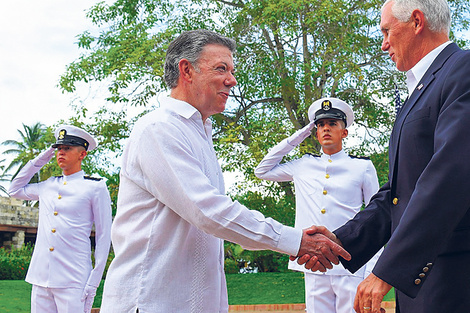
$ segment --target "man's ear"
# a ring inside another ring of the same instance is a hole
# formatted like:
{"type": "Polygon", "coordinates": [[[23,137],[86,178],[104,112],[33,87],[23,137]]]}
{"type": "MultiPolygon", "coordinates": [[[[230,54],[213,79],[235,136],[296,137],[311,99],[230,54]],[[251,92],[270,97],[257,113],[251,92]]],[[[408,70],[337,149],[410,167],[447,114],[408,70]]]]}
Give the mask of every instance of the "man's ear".
{"type": "Polygon", "coordinates": [[[346,128],[344,128],[342,134],[342,139],[346,138],[348,135],[348,129],[346,128]]]}
{"type": "Polygon", "coordinates": [[[416,35],[417,34],[421,32],[422,32],[425,27],[425,20],[424,13],[421,11],[416,9],[416,10],[413,11],[411,15],[411,18],[416,35]]]}
{"type": "Polygon", "coordinates": [[[85,157],[87,155],[87,151],[86,150],[82,150],[80,153],[79,159],[82,161],[85,157]]]}
{"type": "Polygon", "coordinates": [[[192,80],[192,73],[194,69],[193,65],[186,59],[181,59],[178,64],[179,65],[180,77],[181,78],[185,80],[190,81],[192,80]]]}

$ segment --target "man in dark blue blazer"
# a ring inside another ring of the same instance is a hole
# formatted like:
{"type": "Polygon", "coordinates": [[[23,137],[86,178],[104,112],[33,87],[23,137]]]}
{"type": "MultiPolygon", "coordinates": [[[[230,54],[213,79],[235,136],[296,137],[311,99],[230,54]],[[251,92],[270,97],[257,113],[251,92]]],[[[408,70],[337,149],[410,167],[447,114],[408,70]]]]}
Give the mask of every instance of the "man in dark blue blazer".
{"type": "Polygon", "coordinates": [[[381,27],[384,37],[381,50],[387,51],[399,71],[407,71],[407,83],[409,90],[409,97],[398,114],[389,143],[389,180],[372,199],[366,209],[357,214],[355,218],[334,232],[338,240],[352,256],[351,262],[342,262],[352,273],[366,263],[383,245],[387,244],[373,271],[359,286],[355,301],[355,310],[362,313],[385,312],[379,307],[383,297],[393,286],[396,290],[397,304],[396,312],[407,313],[451,313],[470,312],[470,136],[468,132],[470,125],[470,52],[459,49],[456,44],[449,42],[450,10],[446,0],[387,0],[382,8],[381,27]]]}

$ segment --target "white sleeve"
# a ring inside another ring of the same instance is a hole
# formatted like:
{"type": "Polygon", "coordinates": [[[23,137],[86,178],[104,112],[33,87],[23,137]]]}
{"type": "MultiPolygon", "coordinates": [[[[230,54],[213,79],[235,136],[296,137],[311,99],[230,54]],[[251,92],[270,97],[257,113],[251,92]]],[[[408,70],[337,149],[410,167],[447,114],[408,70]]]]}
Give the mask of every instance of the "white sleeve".
{"type": "MultiPolygon", "coordinates": [[[[196,227],[207,233],[226,240],[237,243],[249,249],[268,249],[291,255],[297,255],[300,246],[302,231],[283,225],[271,218],[267,218],[259,212],[250,210],[221,192],[212,184],[204,171],[204,166],[196,156],[194,152],[208,149],[192,143],[179,133],[179,128],[166,126],[153,129],[145,129],[139,136],[137,146],[132,148],[139,152],[132,154],[136,157],[126,161],[131,163],[126,168],[133,167],[138,169],[139,175],[143,175],[144,179],[142,188],[146,190],[181,217],[196,227]]],[[[135,175],[121,171],[122,175],[135,175]]]]}
{"type": "MultiPolygon", "coordinates": [[[[368,159],[368,165],[364,177],[363,196],[365,205],[367,206],[372,196],[376,194],[379,189],[379,185],[376,170],[372,162],[368,159]]],[[[373,269],[383,250],[382,248],[366,263],[365,268],[364,278],[371,274],[373,269]]]]}
{"type": "Polygon", "coordinates": [[[258,178],[273,181],[292,181],[293,177],[293,173],[290,171],[290,167],[280,164],[284,156],[294,149],[296,147],[289,144],[287,139],[283,139],[280,143],[273,147],[257,166],[254,172],[258,178]]]}
{"type": "Polygon", "coordinates": [[[35,183],[33,184],[29,184],[32,177],[39,171],[41,167],[38,167],[33,164],[33,161],[29,161],[20,171],[17,175],[11,182],[8,191],[9,195],[16,198],[26,200],[39,200],[39,184],[35,183]]]}
{"type": "Polygon", "coordinates": [[[105,182],[103,181],[99,181],[100,186],[96,189],[96,193],[93,200],[92,206],[95,228],[95,250],[94,254],[95,258],[95,263],[94,268],[91,272],[87,282],[88,285],[98,287],[100,283],[106,264],[109,253],[111,239],[110,237],[112,220],[111,203],[110,195],[105,182]]]}
{"type": "Polygon", "coordinates": [[[52,159],[55,153],[55,148],[50,147],[42,152],[36,157],[28,162],[19,172],[17,176],[13,179],[10,185],[8,192],[10,196],[25,200],[39,200],[39,184],[32,184],[28,185],[32,177],[46,164],[52,159]]]}
{"type": "Polygon", "coordinates": [[[370,160],[367,160],[368,165],[364,174],[363,193],[363,199],[366,206],[368,205],[372,196],[376,194],[379,189],[379,184],[376,170],[373,164],[370,160]]]}

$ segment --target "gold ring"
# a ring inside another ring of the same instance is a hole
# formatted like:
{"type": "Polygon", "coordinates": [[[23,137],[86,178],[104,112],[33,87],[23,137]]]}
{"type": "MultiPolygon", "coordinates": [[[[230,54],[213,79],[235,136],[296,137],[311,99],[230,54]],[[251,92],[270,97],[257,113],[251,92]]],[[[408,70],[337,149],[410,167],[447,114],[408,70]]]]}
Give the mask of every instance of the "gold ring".
{"type": "Polygon", "coordinates": [[[370,310],[372,308],[370,307],[363,307],[364,310],[370,310]]]}

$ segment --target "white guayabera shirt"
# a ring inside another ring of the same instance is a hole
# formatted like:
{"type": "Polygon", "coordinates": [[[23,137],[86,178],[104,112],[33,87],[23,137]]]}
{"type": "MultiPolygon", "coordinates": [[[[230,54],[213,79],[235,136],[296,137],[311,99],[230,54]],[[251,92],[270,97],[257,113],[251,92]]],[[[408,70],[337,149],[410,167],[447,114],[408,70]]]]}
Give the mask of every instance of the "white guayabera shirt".
{"type": "Polygon", "coordinates": [[[213,146],[211,135],[212,131],[211,122],[207,119],[204,124],[200,113],[188,103],[166,97],[162,102],[162,107],[146,115],[137,122],[131,134],[123,155],[117,213],[112,230],[112,241],[116,256],[108,271],[101,309],[101,313],[132,312],[146,313],[197,312],[202,313],[229,312],[224,271],[224,257],[223,242],[220,238],[232,241],[251,249],[269,249],[296,256],[299,250],[302,232],[293,228],[285,226],[270,218],[266,218],[259,212],[250,210],[226,196],[222,174],[213,146]]]}

